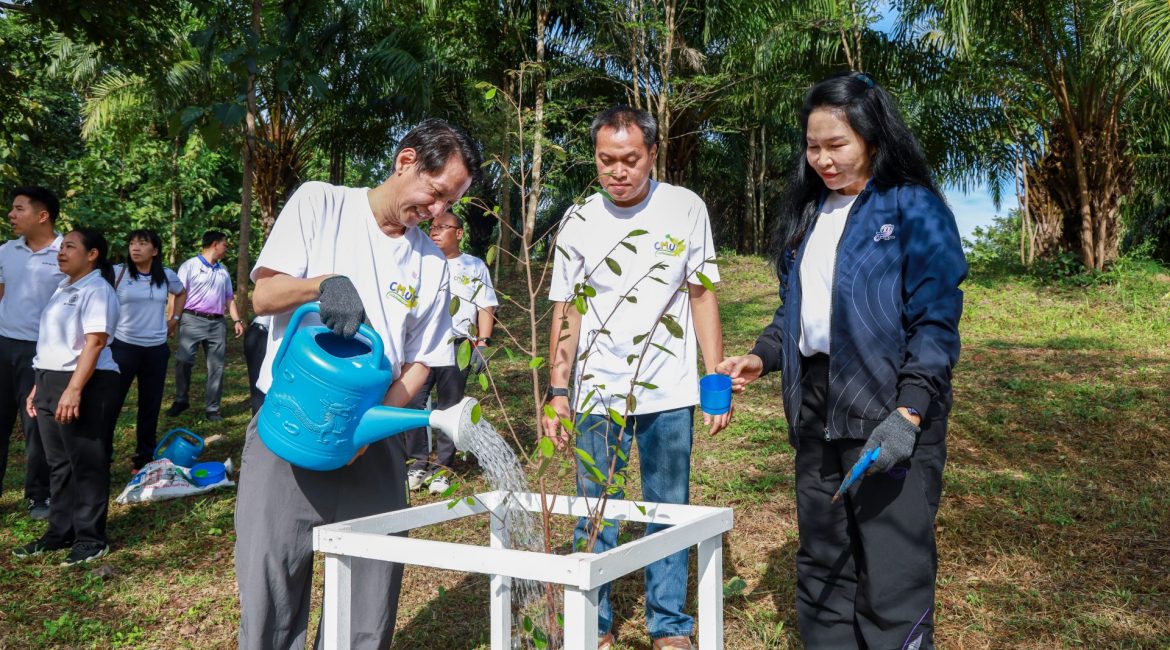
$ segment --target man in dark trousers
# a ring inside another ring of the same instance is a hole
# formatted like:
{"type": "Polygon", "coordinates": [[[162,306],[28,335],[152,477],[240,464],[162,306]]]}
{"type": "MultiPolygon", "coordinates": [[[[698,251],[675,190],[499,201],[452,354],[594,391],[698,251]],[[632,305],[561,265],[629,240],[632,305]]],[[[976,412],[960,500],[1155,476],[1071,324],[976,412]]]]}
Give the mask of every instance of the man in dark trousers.
{"type": "Polygon", "coordinates": [[[15,419],[19,412],[26,441],[26,462],[25,493],[31,518],[47,520],[49,512],[49,471],[35,418],[29,416],[23,407],[34,382],[33,359],[35,355],[40,320],[43,309],[65,276],[58,268],[57,257],[63,237],[54,228],[59,212],[59,202],[53,191],[40,187],[20,187],[13,192],[9,221],[17,238],[0,245],[0,486],[6,473],[10,439],[15,419]]]}

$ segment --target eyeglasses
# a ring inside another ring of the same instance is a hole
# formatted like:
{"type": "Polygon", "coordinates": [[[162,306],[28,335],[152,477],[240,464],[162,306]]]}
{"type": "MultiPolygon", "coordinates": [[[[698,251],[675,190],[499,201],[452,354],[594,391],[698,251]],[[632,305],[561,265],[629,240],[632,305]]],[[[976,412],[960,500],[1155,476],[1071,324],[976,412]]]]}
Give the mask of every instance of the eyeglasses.
{"type": "Polygon", "coordinates": [[[432,231],[452,230],[459,229],[459,227],[450,225],[440,224],[432,224],[429,229],[432,231]]]}

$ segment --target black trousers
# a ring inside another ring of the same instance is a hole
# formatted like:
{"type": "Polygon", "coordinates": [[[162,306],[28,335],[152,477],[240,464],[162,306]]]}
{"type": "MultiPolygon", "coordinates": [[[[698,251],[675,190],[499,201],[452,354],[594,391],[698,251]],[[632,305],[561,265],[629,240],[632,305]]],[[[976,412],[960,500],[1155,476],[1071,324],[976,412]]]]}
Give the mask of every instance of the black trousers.
{"type": "Polygon", "coordinates": [[[854,485],[843,499],[834,504],[831,498],[860,455],[864,440],[824,440],[828,375],[827,355],[804,359],[802,421],[796,460],[796,488],[800,545],[796,559],[797,576],[796,607],[803,643],[811,649],[925,650],[933,647],[934,592],[937,563],[934,527],[942,486],[941,478],[946,456],[945,442],[917,446],[911,458],[887,473],[867,476],[854,485]]]}
{"type": "Polygon", "coordinates": [[[246,330],[244,336],[244,353],[249,380],[251,413],[255,415],[263,404],[266,395],[256,387],[266,351],[268,328],[253,321],[246,330]]]}
{"type": "MultiPolygon", "coordinates": [[[[428,398],[433,387],[436,393],[433,408],[443,409],[453,406],[465,397],[466,384],[471,365],[461,370],[456,366],[435,367],[431,369],[425,384],[408,404],[408,408],[425,409],[428,398]]],[[[408,458],[416,461],[409,466],[408,470],[423,469],[429,476],[443,467],[450,467],[456,450],[453,441],[444,433],[436,429],[432,429],[432,441],[436,457],[434,462],[429,462],[429,451],[427,445],[427,433],[425,427],[407,431],[403,433],[408,458]]],[[[459,341],[455,343],[457,349],[459,341]]]]}
{"type": "Polygon", "coordinates": [[[34,384],[35,373],[31,363],[36,354],[36,342],[0,337],[0,492],[7,468],[11,435],[18,415],[26,441],[26,468],[24,491],[26,498],[42,501],[49,497],[49,469],[35,418],[29,416],[25,408],[26,400],[34,384]]]}
{"type": "Polygon", "coordinates": [[[136,428],[136,449],[132,460],[133,468],[140,468],[152,460],[157,440],[157,429],[170,353],[169,346],[165,342],[156,346],[141,346],[128,343],[115,338],[110,347],[113,357],[119,368],[119,380],[110,421],[111,433],[109,437],[112,444],[117,419],[124,405],[126,397],[134,380],[138,380],[138,394],[136,428]]]}
{"type": "Polygon", "coordinates": [[[48,530],[43,537],[46,543],[53,544],[64,542],[107,544],[106,529],[109,495],[109,419],[120,384],[117,371],[95,370],[82,392],[79,418],[67,424],[57,422],[54,416],[60,397],[72,377],[72,372],[38,370],[36,376],[37,391],[34,400],[39,425],[50,469],[51,499],[48,530]]]}

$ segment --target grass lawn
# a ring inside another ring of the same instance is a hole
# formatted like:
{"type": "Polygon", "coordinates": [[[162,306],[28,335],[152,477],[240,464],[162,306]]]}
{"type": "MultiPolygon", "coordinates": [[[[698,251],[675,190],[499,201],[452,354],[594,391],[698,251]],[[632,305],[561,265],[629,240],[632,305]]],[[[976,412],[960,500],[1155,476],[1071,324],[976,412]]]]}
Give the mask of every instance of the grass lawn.
{"type": "MultiPolygon", "coordinates": [[[[938,521],[939,555],[937,642],[941,648],[1170,648],[1170,328],[1170,279],[1155,268],[1084,288],[1044,285],[1023,277],[975,277],[966,284],[963,357],[954,377],[955,393],[944,494],[938,521]]],[[[235,492],[226,489],[204,497],[110,508],[111,576],[57,566],[57,555],[18,562],[7,549],[37,538],[45,524],[27,519],[23,497],[23,440],[16,435],[0,507],[0,648],[165,647],[219,648],[233,646],[238,614],[233,562],[235,492]]],[[[725,579],[734,587],[725,605],[729,648],[800,648],[793,607],[796,532],[791,450],[779,403],[779,378],[768,377],[739,398],[733,428],[713,438],[696,430],[692,491],[693,503],[735,507],[736,526],[725,541],[725,579]]],[[[395,648],[487,648],[487,578],[408,567],[404,579],[395,648]]],[[[776,306],[775,281],[759,258],[731,257],[724,262],[719,296],[728,354],[745,352],[776,306]]],[[[239,341],[230,346],[222,423],[200,421],[202,376],[197,367],[192,409],[175,419],[162,418],[160,430],[181,426],[225,438],[208,449],[203,458],[239,460],[248,413],[246,379],[239,341]]],[[[530,449],[533,435],[526,360],[501,360],[492,369],[519,439],[530,449]]],[[[649,648],[643,620],[640,575],[619,580],[613,594],[622,648],[649,648]]],[[[133,390],[116,441],[115,477],[128,478],[133,436],[133,390]]],[[[479,520],[419,531],[435,539],[484,543],[487,526],[479,520]]],[[[500,406],[487,399],[483,414],[503,429],[500,406]]],[[[461,463],[473,489],[483,489],[473,462],[461,463]]],[[[567,543],[571,522],[562,521],[557,534],[567,543]]],[[[503,317],[523,332],[514,309],[503,317]]],[[[562,478],[561,491],[571,491],[571,480],[562,478]]]]}

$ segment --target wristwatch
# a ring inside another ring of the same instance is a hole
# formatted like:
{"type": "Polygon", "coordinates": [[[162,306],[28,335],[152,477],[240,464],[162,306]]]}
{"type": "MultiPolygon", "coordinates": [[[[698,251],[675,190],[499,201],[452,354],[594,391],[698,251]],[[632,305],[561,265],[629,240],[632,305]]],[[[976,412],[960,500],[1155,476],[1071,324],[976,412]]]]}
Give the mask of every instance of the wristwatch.
{"type": "Polygon", "coordinates": [[[545,400],[548,401],[555,397],[569,397],[569,391],[567,387],[557,387],[549,386],[545,395],[545,400]]]}
{"type": "Polygon", "coordinates": [[[181,320],[181,316],[179,315],[174,315],[169,319],[172,321],[177,321],[181,320]]]}
{"type": "Polygon", "coordinates": [[[477,345],[481,344],[489,347],[492,343],[491,337],[482,337],[477,340],[477,345]]]}

